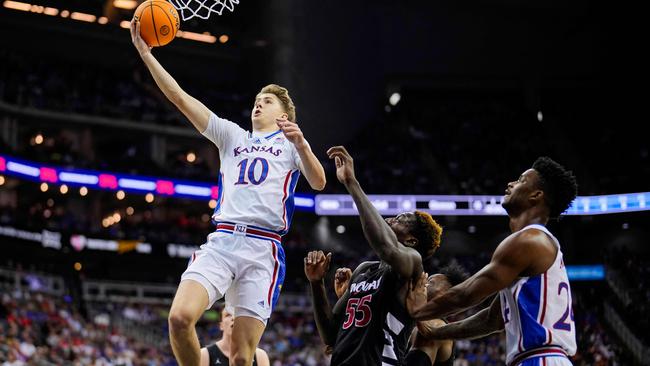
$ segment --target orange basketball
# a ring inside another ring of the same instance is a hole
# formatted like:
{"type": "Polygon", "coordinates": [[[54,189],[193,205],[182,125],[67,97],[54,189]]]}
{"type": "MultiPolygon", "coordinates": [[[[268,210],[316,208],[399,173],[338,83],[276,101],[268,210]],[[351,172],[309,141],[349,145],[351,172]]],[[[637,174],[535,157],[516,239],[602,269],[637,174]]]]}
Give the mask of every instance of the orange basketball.
{"type": "Polygon", "coordinates": [[[154,47],[166,45],[174,39],[179,28],[180,23],[178,13],[172,4],[164,0],[148,0],[139,5],[135,11],[134,18],[140,22],[140,32],[143,39],[148,45],[154,47]]]}

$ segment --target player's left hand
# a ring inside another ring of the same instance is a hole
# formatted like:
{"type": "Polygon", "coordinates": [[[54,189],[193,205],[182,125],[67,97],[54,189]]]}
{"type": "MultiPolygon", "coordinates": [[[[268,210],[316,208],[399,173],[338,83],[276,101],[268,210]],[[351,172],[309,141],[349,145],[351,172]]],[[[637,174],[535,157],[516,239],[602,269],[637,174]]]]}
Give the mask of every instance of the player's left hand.
{"type": "Polygon", "coordinates": [[[406,308],[410,315],[414,314],[416,310],[425,305],[427,300],[427,294],[426,285],[428,277],[427,273],[423,272],[420,277],[415,284],[411,280],[409,283],[409,292],[406,299],[406,308]]]}
{"type": "Polygon", "coordinates": [[[317,282],[322,281],[325,276],[329,270],[331,259],[331,252],[325,255],[323,251],[310,251],[304,259],[304,270],[306,276],[310,282],[317,282]]]}
{"type": "Polygon", "coordinates": [[[297,124],[282,118],[276,119],[276,123],[283,133],[288,140],[298,149],[306,147],[307,143],[301,130],[297,124]]]}
{"type": "Polygon", "coordinates": [[[350,268],[345,267],[343,268],[337,268],[335,275],[334,286],[335,292],[338,298],[342,296],[348,288],[350,280],[352,276],[352,272],[350,268]]]}
{"type": "Polygon", "coordinates": [[[343,184],[347,184],[356,180],[354,170],[353,158],[351,156],[343,146],[335,146],[328,149],[327,154],[329,158],[335,160],[336,170],[337,179],[343,184]]]}

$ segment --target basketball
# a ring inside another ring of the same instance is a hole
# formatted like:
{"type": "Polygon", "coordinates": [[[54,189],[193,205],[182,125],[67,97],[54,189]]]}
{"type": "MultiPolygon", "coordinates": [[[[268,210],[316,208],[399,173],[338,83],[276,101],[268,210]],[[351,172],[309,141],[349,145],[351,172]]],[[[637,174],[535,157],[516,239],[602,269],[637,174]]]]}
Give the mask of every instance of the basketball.
{"type": "Polygon", "coordinates": [[[134,18],[140,22],[140,28],[141,36],[148,45],[154,47],[163,46],[171,42],[175,37],[180,25],[179,16],[177,11],[172,4],[163,0],[148,0],[139,5],[135,11],[134,18]]]}

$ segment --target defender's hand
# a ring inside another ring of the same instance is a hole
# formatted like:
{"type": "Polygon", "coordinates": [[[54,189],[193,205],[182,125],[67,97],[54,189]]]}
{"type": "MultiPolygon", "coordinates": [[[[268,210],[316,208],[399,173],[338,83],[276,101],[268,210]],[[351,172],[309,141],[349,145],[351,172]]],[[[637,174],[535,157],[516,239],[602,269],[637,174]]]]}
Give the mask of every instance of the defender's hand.
{"type": "Polygon", "coordinates": [[[131,22],[130,29],[131,36],[132,42],[138,51],[141,56],[143,56],[151,51],[151,47],[143,40],[140,34],[140,22],[134,18],[131,22]]]}
{"type": "Polygon", "coordinates": [[[334,284],[335,292],[338,298],[342,296],[348,288],[352,273],[351,269],[344,267],[345,268],[340,268],[336,270],[334,284]]]}
{"type": "Polygon", "coordinates": [[[276,119],[276,123],[283,133],[288,140],[298,149],[304,148],[308,145],[301,130],[297,124],[293,122],[289,121],[285,119],[276,119]]]}
{"type": "Polygon", "coordinates": [[[414,285],[412,280],[409,283],[409,292],[406,299],[406,307],[409,314],[413,315],[416,309],[418,309],[425,305],[427,301],[427,294],[426,285],[428,277],[428,274],[423,272],[420,277],[414,285]]]}
{"type": "Polygon", "coordinates": [[[331,258],[331,252],[325,255],[323,251],[311,251],[304,259],[304,270],[306,276],[310,282],[317,282],[322,281],[329,269],[331,258]]]}
{"type": "Polygon", "coordinates": [[[337,178],[341,183],[346,184],[350,183],[356,180],[354,170],[353,159],[351,156],[343,146],[335,146],[328,149],[327,154],[329,158],[335,160],[337,178]]]}

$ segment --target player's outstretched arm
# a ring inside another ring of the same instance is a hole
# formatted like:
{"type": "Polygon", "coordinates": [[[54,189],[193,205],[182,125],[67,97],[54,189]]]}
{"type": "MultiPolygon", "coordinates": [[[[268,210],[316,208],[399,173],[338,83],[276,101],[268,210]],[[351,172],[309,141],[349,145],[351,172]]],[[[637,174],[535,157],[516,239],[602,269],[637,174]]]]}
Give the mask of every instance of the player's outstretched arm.
{"type": "Polygon", "coordinates": [[[501,313],[499,296],[496,296],[490,306],[480,311],[472,316],[460,321],[447,324],[441,326],[435,323],[438,319],[418,322],[417,325],[420,335],[428,339],[443,340],[450,339],[454,340],[461,339],[475,339],[484,337],[494,333],[501,332],[504,328],[504,323],[501,313]]]}
{"type": "Polygon", "coordinates": [[[207,128],[211,112],[205,105],[185,92],[168,72],[162,66],[151,53],[151,49],[140,36],[140,23],[132,19],[130,28],[132,41],[159,88],[168,99],[186,116],[199,132],[203,133],[207,128]]]}
{"type": "Polygon", "coordinates": [[[477,305],[489,296],[508,286],[524,271],[530,266],[532,259],[540,254],[540,236],[525,232],[513,238],[508,238],[498,246],[494,253],[490,263],[465,281],[451,288],[444,293],[430,300],[423,306],[416,309],[411,312],[412,317],[419,320],[439,318],[465,310],[477,305]]]}
{"type": "Polygon", "coordinates": [[[371,247],[381,259],[391,265],[392,269],[401,277],[407,279],[414,279],[422,273],[422,261],[420,255],[413,249],[400,244],[394,232],[382,217],[365,194],[355,177],[352,157],[343,146],[337,146],[329,149],[327,153],[329,158],[335,160],[337,179],[344,184],[356,204],[365,236],[371,247]]]}
{"type": "Polygon", "coordinates": [[[337,326],[334,317],[325,289],[324,278],[329,268],[331,257],[331,253],[326,255],[321,251],[311,251],[304,259],[304,266],[305,274],[310,283],[311,294],[315,320],[322,341],[327,345],[334,345],[337,333],[337,326]]]}
{"type": "Polygon", "coordinates": [[[257,347],[255,356],[257,363],[258,366],[270,366],[270,361],[267,352],[257,347]]]}

